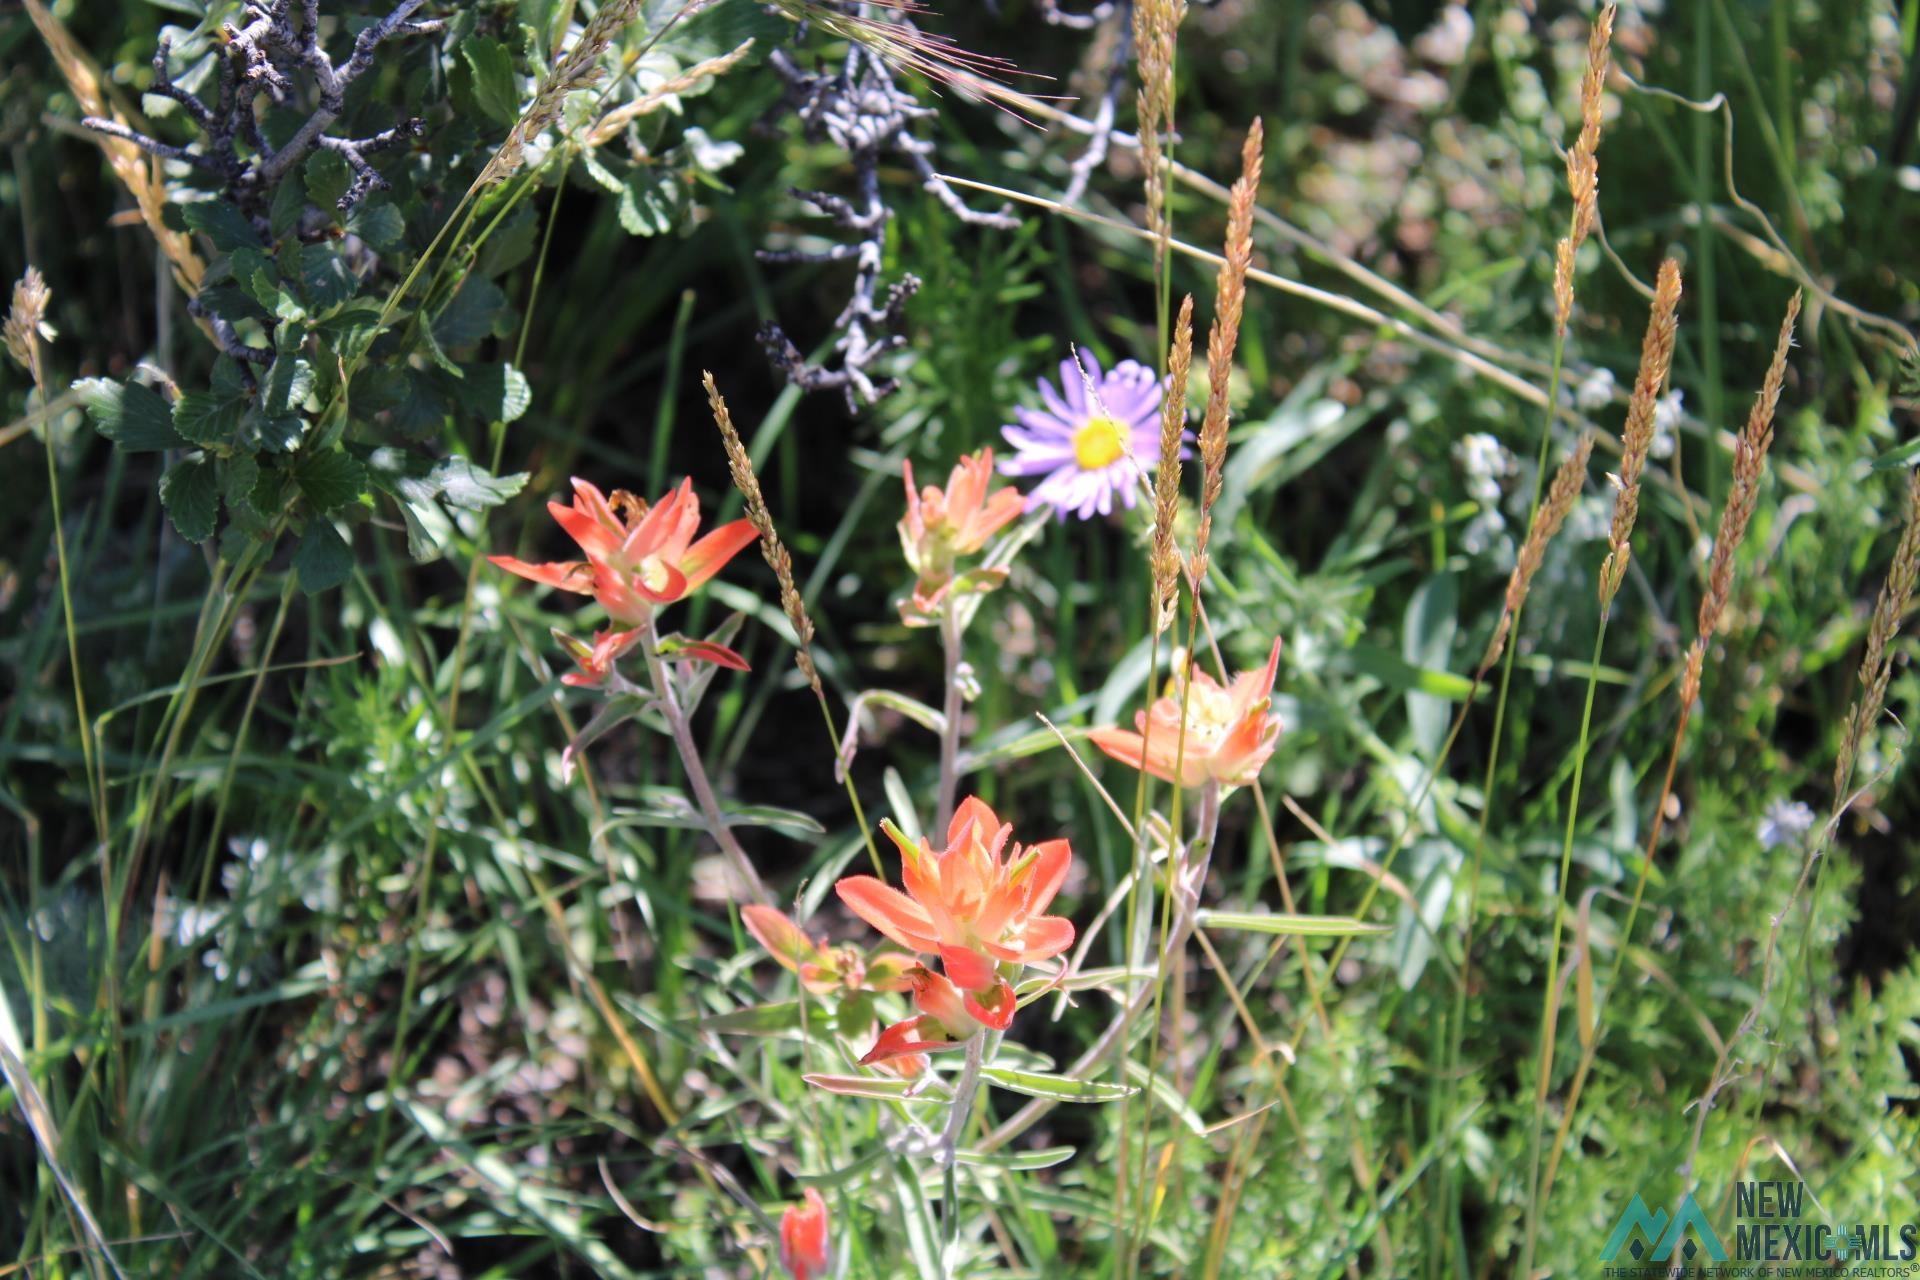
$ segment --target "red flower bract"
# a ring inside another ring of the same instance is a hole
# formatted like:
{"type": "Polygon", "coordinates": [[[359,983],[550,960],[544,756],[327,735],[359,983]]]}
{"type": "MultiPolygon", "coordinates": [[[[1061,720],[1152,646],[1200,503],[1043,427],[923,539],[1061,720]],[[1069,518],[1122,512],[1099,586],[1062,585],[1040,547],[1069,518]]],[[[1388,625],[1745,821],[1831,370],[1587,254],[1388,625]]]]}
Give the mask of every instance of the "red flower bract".
{"type": "Polygon", "coordinates": [[[827,1207],[819,1191],[810,1187],[804,1191],[804,1203],[788,1205],[782,1216],[780,1228],[780,1262],[794,1280],[814,1280],[828,1270],[830,1263],[830,1222],[827,1207]]]}
{"type": "Polygon", "coordinates": [[[630,626],[649,622],[653,608],[680,600],[700,587],[758,535],[749,520],[736,520],[694,541],[700,522],[700,506],[688,479],[651,506],[619,490],[610,501],[595,485],[577,478],[571,481],[574,493],[571,505],[549,502],[548,511],[582,549],[584,560],[535,564],[507,556],[488,557],[495,566],[545,585],[594,596],[613,618],[630,626]]]}
{"type": "Polygon", "coordinates": [[[1265,668],[1241,672],[1224,688],[1204,671],[1187,672],[1185,659],[1178,660],[1168,693],[1136,716],[1136,732],[1113,728],[1095,729],[1090,736],[1095,745],[1112,758],[1188,788],[1210,780],[1229,788],[1252,783],[1273,752],[1282,725],[1271,711],[1271,694],[1282,644],[1276,637],[1265,668]]]}
{"type": "Polygon", "coordinates": [[[1026,847],[1011,843],[1011,831],[983,801],[971,797],[960,804],[948,829],[946,850],[937,853],[924,838],[913,842],[888,822],[882,825],[902,854],[904,893],[869,875],[845,876],[835,888],[846,905],[891,940],[916,952],[940,956],[945,977],[922,968],[909,974],[920,1016],[886,1029],[867,1060],[939,1048],[970,1036],[982,1027],[1002,1030],[1011,1024],[1017,1000],[1000,966],[1018,967],[1056,957],[1071,947],[1075,934],[1071,921],[1044,913],[1063,883],[1072,859],[1068,842],[1061,838],[1026,847]]]}

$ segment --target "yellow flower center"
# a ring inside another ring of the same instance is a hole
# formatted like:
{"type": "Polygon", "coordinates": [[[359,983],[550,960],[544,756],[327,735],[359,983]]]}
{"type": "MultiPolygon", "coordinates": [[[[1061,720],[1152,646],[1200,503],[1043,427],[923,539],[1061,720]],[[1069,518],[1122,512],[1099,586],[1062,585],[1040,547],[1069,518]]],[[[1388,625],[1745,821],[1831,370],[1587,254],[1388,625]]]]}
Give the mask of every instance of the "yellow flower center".
{"type": "Polygon", "coordinates": [[[1111,417],[1103,415],[1091,418],[1073,436],[1073,445],[1077,463],[1084,470],[1092,471],[1106,468],[1126,452],[1126,437],[1123,427],[1111,417]]]}
{"type": "Polygon", "coordinates": [[[657,556],[649,556],[642,560],[635,570],[636,577],[648,590],[658,593],[665,591],[669,582],[669,574],[666,566],[657,556]]]}

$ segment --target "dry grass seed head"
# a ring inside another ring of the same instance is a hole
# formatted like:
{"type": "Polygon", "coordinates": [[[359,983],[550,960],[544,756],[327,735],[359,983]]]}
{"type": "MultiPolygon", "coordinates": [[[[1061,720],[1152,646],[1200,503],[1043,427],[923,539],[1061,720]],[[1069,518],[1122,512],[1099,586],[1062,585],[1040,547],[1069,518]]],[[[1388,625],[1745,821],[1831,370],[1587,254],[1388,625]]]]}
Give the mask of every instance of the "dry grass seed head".
{"type": "MultiPolygon", "coordinates": [[[[188,234],[170,229],[162,218],[168,196],[160,176],[159,162],[145,154],[134,142],[105,134],[96,138],[116,177],[133,197],[143,222],[173,267],[176,278],[189,296],[197,294],[206,269],[188,234]]],[[[99,69],[57,17],[41,0],[25,0],[28,15],[41,35],[83,114],[126,124],[126,117],[107,101],[99,69]]]]}
{"type": "Polygon", "coordinates": [[[1710,641],[1717,630],[1730,595],[1736,555],[1744,539],[1756,505],[1766,457],[1773,438],[1773,421],[1782,389],[1787,358],[1802,300],[1798,290],[1790,298],[1770,364],[1745,426],[1736,439],[1731,482],[1714,541],[1707,590],[1699,609],[1697,633],[1703,642],[1710,641]]]}
{"type": "Polygon", "coordinates": [[[1569,186],[1574,199],[1575,213],[1572,236],[1573,247],[1576,251],[1591,231],[1596,215],[1597,193],[1597,154],[1602,124],[1602,93],[1610,65],[1610,42],[1617,6],[1608,3],[1601,11],[1590,30],[1587,61],[1581,85],[1580,106],[1581,129],[1568,153],[1567,164],[1569,186]]]}
{"type": "Polygon", "coordinates": [[[745,502],[746,516],[759,533],[762,554],[778,580],[782,607],[796,638],[796,663],[817,695],[823,696],[823,688],[809,648],[815,630],[794,580],[791,558],[777,532],[763,496],[750,457],[710,371],[703,371],[703,383],[714,419],[722,437],[732,479],[745,502]]]}
{"type": "Polygon", "coordinates": [[[1168,228],[1165,216],[1166,178],[1161,149],[1161,132],[1171,129],[1174,97],[1173,71],[1178,28],[1186,13],[1185,0],[1140,0],[1133,6],[1133,32],[1140,86],[1137,93],[1138,135],[1144,172],[1148,230],[1154,234],[1156,271],[1162,266],[1165,248],[1161,241],[1168,228]]]}
{"type": "Polygon", "coordinates": [[[1609,551],[1601,570],[1599,594],[1603,609],[1610,605],[1625,575],[1631,554],[1631,536],[1637,517],[1641,476],[1654,434],[1655,409],[1670,372],[1677,329],[1677,308],[1682,290],[1679,263],[1669,258],[1659,268],[1651,312],[1623,430],[1621,468],[1617,477],[1617,491],[1609,538],[1609,551]]]}
{"type": "Polygon", "coordinates": [[[1834,777],[1835,808],[1845,804],[1859,747],[1867,731],[1877,722],[1882,711],[1893,664],[1890,646],[1896,637],[1920,579],[1920,467],[1909,473],[1906,498],[1906,522],[1887,577],[1878,598],[1869,630],[1866,651],[1857,676],[1864,692],[1850,709],[1834,777]]]}
{"type": "Polygon", "coordinates": [[[1263,125],[1256,117],[1247,133],[1242,150],[1242,173],[1231,188],[1224,257],[1216,279],[1215,311],[1209,331],[1208,354],[1209,393],[1199,439],[1203,476],[1201,505],[1192,572],[1196,582],[1206,574],[1213,507],[1222,489],[1230,413],[1229,395],[1232,365],[1244,308],[1246,278],[1252,254],[1252,223],[1263,161],[1263,125]]]}
{"type": "Polygon", "coordinates": [[[29,266],[13,288],[11,305],[4,324],[4,343],[9,354],[38,381],[38,348],[51,291],[37,268],[29,266]]]}
{"type": "Polygon", "coordinates": [[[1535,512],[1526,537],[1509,578],[1501,616],[1478,669],[1484,674],[1499,659],[1511,631],[1513,620],[1520,612],[1534,577],[1543,563],[1547,547],[1564,523],[1585,482],[1587,467],[1593,445],[1593,437],[1583,434],[1574,450],[1555,471],[1545,499],[1535,512]]]}
{"type": "Polygon", "coordinates": [[[1154,515],[1149,563],[1154,581],[1154,627],[1156,635],[1171,625],[1177,605],[1179,559],[1174,530],[1177,515],[1182,467],[1180,457],[1185,420],[1186,390],[1192,355],[1192,295],[1185,295],[1179,311],[1170,350],[1167,383],[1163,398],[1159,456],[1154,485],[1154,515]]]}
{"type": "Polygon", "coordinates": [[[1609,4],[1600,12],[1590,32],[1587,61],[1581,85],[1580,106],[1581,127],[1566,157],[1567,178],[1574,207],[1569,234],[1556,244],[1553,292],[1556,310],[1556,329],[1563,334],[1570,318],[1574,298],[1573,279],[1577,252],[1591,231],[1597,217],[1597,155],[1602,123],[1602,93],[1610,64],[1610,41],[1616,6],[1609,4]]]}

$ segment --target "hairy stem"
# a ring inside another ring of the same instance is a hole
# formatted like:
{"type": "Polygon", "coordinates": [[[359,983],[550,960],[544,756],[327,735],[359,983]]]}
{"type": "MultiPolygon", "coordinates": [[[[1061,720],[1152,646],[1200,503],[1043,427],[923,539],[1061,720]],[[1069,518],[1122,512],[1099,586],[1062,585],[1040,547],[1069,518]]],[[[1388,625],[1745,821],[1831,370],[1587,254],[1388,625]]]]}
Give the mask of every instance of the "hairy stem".
{"type": "Polygon", "coordinates": [[[942,606],[940,626],[944,659],[943,727],[940,740],[939,767],[934,832],[944,832],[950,824],[955,808],[958,780],[958,750],[964,704],[960,678],[963,649],[963,634],[952,597],[950,593],[942,606]]]}
{"type": "Polygon", "coordinates": [[[640,647],[645,656],[657,704],[668,724],[695,799],[708,831],[732,864],[738,878],[753,901],[764,904],[772,903],[771,895],[723,817],[686,717],[679,705],[665,662],[659,655],[651,623],[647,623],[640,647]]]}

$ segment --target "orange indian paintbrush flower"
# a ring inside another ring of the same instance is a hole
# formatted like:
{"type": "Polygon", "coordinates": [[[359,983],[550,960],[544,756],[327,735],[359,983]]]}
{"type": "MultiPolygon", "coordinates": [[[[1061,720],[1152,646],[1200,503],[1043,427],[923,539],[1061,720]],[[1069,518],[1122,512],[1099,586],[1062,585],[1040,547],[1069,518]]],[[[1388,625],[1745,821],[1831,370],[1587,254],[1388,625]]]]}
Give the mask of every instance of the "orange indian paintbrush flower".
{"type": "Polygon", "coordinates": [[[780,1227],[780,1262],[794,1280],[815,1280],[825,1274],[830,1265],[830,1219],[825,1201],[817,1189],[809,1187],[804,1191],[804,1203],[788,1205],[782,1216],[780,1227]]]}
{"type": "Polygon", "coordinates": [[[1058,956],[1074,943],[1074,926],[1066,918],[1044,914],[1065,879],[1072,858],[1069,843],[1062,838],[1026,847],[1011,843],[1011,824],[1002,824],[985,803],[972,796],[960,804],[949,826],[945,852],[936,852],[924,838],[913,842],[889,822],[882,825],[901,852],[905,894],[868,875],[845,876],[835,886],[846,905],[888,938],[916,952],[939,955],[946,978],[922,969],[914,984],[916,1005],[954,1036],[969,1036],[978,1024],[1000,1030],[1011,1024],[1015,1006],[1014,992],[997,965],[1022,966],[1058,956]]]}
{"type": "Polygon", "coordinates": [[[907,512],[897,527],[906,558],[918,577],[910,599],[902,604],[903,619],[910,625],[930,625],[951,589],[990,590],[1006,577],[1005,569],[977,569],[955,580],[956,558],[980,552],[994,533],[1019,516],[1025,507],[1022,495],[1011,486],[987,493],[993,476],[993,450],[984,449],[960,459],[951,470],[946,490],[930,485],[916,491],[911,461],[903,462],[907,512]]]}
{"type": "Polygon", "coordinates": [[[574,493],[571,505],[549,502],[548,511],[583,550],[584,560],[533,564],[508,556],[488,557],[495,566],[545,585],[594,596],[614,619],[633,627],[650,622],[653,608],[676,602],[699,588],[758,534],[749,520],[732,521],[694,542],[700,522],[700,506],[689,478],[650,507],[633,496],[617,490],[611,502],[595,485],[576,478],[571,481],[574,493]]]}
{"type": "Polygon", "coordinates": [[[1191,670],[1185,658],[1177,658],[1168,693],[1155,701],[1148,711],[1136,714],[1136,732],[1112,728],[1095,729],[1089,737],[1106,754],[1135,768],[1144,767],[1152,776],[1190,788],[1211,780],[1229,788],[1253,782],[1272,754],[1282,725],[1271,711],[1271,696],[1282,642],[1275,638],[1266,668],[1241,672],[1224,688],[1203,670],[1191,670]],[[1183,699],[1185,735],[1182,739],[1183,699]]]}

